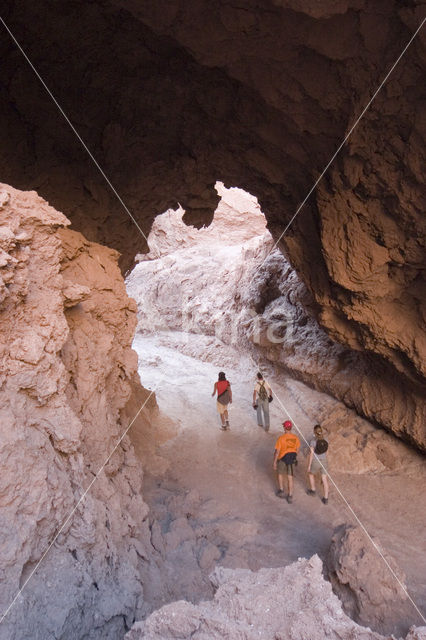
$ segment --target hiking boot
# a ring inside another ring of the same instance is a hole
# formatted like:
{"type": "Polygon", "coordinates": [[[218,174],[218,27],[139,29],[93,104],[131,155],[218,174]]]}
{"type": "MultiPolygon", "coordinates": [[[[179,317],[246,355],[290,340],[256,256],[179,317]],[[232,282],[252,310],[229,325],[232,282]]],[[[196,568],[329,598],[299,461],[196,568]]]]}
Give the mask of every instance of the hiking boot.
{"type": "Polygon", "coordinates": [[[314,496],[316,495],[316,491],[311,489],[307,489],[306,491],[307,495],[314,496]]]}
{"type": "Polygon", "coordinates": [[[276,491],[276,496],[280,498],[284,498],[285,497],[284,492],[284,491],[279,489],[279,490],[276,491]]]}
{"type": "Polygon", "coordinates": [[[291,495],[287,495],[286,499],[289,504],[291,504],[293,501],[293,497],[291,495]]]}
{"type": "Polygon", "coordinates": [[[322,503],[324,504],[328,504],[328,498],[323,497],[322,499],[322,503]]]}

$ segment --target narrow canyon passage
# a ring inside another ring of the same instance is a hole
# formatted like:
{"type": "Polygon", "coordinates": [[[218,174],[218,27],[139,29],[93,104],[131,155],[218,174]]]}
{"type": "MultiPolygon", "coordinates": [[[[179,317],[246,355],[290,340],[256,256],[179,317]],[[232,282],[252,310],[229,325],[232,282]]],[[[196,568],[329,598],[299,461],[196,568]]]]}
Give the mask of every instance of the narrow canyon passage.
{"type": "MultiPolygon", "coordinates": [[[[128,291],[139,300],[139,330],[132,345],[139,355],[139,373],[143,387],[155,390],[159,410],[144,427],[131,430],[131,438],[144,470],[143,496],[150,508],[151,542],[159,554],[156,572],[143,581],[149,611],[181,598],[194,603],[214,596],[208,574],[218,565],[231,568],[281,567],[316,553],[325,561],[334,529],[342,523],[357,523],[348,504],[371,535],[378,539],[406,573],[409,592],[421,609],[426,605],[426,541],[423,534],[426,502],[419,488],[426,479],[423,457],[393,437],[367,423],[337,400],[311,388],[268,361],[261,351],[251,351],[241,342],[226,344],[208,328],[208,321],[225,307],[214,275],[219,261],[228,275],[226,286],[235,293],[241,273],[235,266],[244,255],[246,269],[255,244],[265,242],[256,207],[250,212],[256,223],[243,239],[240,222],[225,217],[223,205],[210,230],[196,231],[180,226],[179,215],[169,211],[150,235],[151,257],[141,262],[129,278],[128,291]],[[332,485],[329,505],[323,505],[319,498],[323,494],[317,480],[318,496],[307,496],[307,448],[303,440],[295,481],[293,505],[275,497],[276,481],[271,462],[276,439],[282,432],[281,422],[289,416],[306,439],[311,437],[313,424],[320,420],[330,428],[330,473],[341,493],[332,485]],[[252,392],[258,364],[259,359],[276,396],[271,405],[271,432],[259,428],[252,405],[252,392]],[[212,391],[219,370],[225,371],[233,389],[229,432],[222,432],[212,391]],[[199,332],[177,330],[180,323],[199,332]],[[190,290],[179,298],[186,282],[190,290]]],[[[388,632],[405,634],[410,625],[421,621],[410,604],[388,621],[388,632]]],[[[384,562],[377,553],[377,564],[384,562]]]]}
{"type": "MultiPolygon", "coordinates": [[[[140,354],[140,375],[144,386],[155,388],[160,411],[146,433],[132,432],[132,441],[145,469],[143,495],[151,510],[151,521],[158,520],[171,549],[163,551],[167,570],[165,584],[156,583],[152,593],[146,583],[151,607],[156,608],[169,601],[183,599],[195,602],[213,596],[207,576],[216,564],[233,568],[280,567],[316,553],[325,558],[334,528],[343,522],[355,522],[345,502],[332,486],[330,501],[325,507],[319,499],[305,495],[307,458],[301,454],[295,478],[294,504],[276,499],[272,458],[275,441],[281,431],[280,425],[285,414],[278,401],[278,397],[306,437],[310,436],[313,416],[327,400],[324,395],[284,376],[275,376],[269,379],[277,396],[271,407],[271,429],[268,434],[258,427],[251,404],[251,390],[256,368],[249,361],[227,347],[224,352],[212,338],[164,333],[137,337],[133,346],[140,354]],[[219,361],[227,363],[225,369],[234,389],[234,400],[230,414],[231,432],[221,432],[211,391],[217,375],[219,361]],[[186,346],[189,351],[207,354],[216,364],[183,354],[186,346]]],[[[419,490],[426,478],[419,459],[417,469],[385,475],[332,473],[333,479],[370,534],[379,539],[406,573],[410,594],[422,609],[426,604],[426,541],[423,534],[425,506],[424,493],[419,490]]],[[[417,619],[415,611],[406,609],[410,618],[393,621],[393,632],[404,633],[417,619]]]]}
{"type": "Polygon", "coordinates": [[[424,0],[260,0],[49,1],[15,0],[0,16],[0,132],[0,626],[0,640],[388,640],[426,640],[426,441],[425,120],[426,17],[424,0]],[[329,442],[329,470],[333,480],[328,505],[307,494],[307,457],[300,452],[293,505],[277,498],[272,462],[274,442],[287,416],[306,437],[319,422],[329,442]],[[259,368],[274,388],[271,432],[260,430],[251,405],[254,379],[259,368]],[[226,371],[234,390],[230,432],[221,433],[212,388],[220,370],[226,371]]]}
{"type": "MultiPolygon", "coordinates": [[[[228,521],[232,540],[227,541],[224,532],[224,544],[230,546],[225,555],[225,566],[246,566],[254,570],[264,566],[280,566],[316,552],[323,555],[331,537],[333,519],[319,500],[312,510],[312,501],[304,493],[302,468],[296,480],[296,500],[294,508],[276,499],[272,459],[275,441],[280,433],[283,412],[277,401],[271,409],[272,428],[268,433],[257,427],[254,411],[251,406],[251,392],[254,368],[246,361],[241,362],[237,353],[228,355],[229,363],[225,370],[233,388],[233,403],[230,410],[231,431],[224,432],[220,430],[215,400],[211,398],[213,383],[217,377],[218,366],[180,353],[176,349],[177,338],[171,333],[157,337],[138,337],[134,344],[142,355],[140,372],[144,383],[158,389],[157,396],[160,409],[176,426],[176,432],[161,446],[159,455],[167,461],[167,481],[175,484],[177,488],[198,491],[203,502],[212,501],[209,506],[205,505],[205,515],[214,520],[218,518],[228,521]],[[232,367],[232,355],[236,358],[232,367]]],[[[306,422],[306,416],[290,392],[281,387],[279,393],[297,422],[306,422]]],[[[144,496],[148,500],[155,499],[155,478],[162,477],[163,473],[145,459],[144,464],[151,478],[149,491],[145,480],[144,496]]]]}

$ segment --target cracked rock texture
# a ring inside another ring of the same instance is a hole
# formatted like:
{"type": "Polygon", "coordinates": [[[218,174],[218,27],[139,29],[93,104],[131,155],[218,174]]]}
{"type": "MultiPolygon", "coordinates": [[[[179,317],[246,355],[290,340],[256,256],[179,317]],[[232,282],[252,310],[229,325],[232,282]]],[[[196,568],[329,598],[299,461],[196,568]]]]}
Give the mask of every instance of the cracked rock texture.
{"type": "MultiPolygon", "coordinates": [[[[210,222],[218,199],[213,187],[218,178],[228,186],[239,186],[258,197],[272,235],[277,239],[424,18],[426,10],[422,1],[329,0],[325,2],[294,0],[247,0],[237,3],[220,0],[160,0],[142,3],[136,0],[38,2],[18,0],[6,9],[4,18],[147,235],[154,217],[180,202],[186,211],[185,220],[199,226],[210,222]]],[[[348,349],[368,354],[368,394],[376,394],[376,379],[386,379],[397,393],[425,394],[424,168],[426,134],[424,79],[426,29],[421,29],[322,180],[315,188],[279,245],[313,297],[316,317],[329,336],[348,349]]],[[[4,33],[0,46],[2,61],[2,146],[0,160],[3,180],[22,188],[34,188],[68,215],[75,227],[90,239],[121,250],[123,269],[130,267],[134,255],[146,249],[146,244],[9,37],[4,33]]],[[[401,433],[424,448],[425,431],[405,425],[396,427],[401,433]]],[[[405,408],[393,409],[397,416],[418,414],[409,397],[405,408]]],[[[386,400],[382,409],[392,412],[386,400]]]]}
{"type": "Polygon", "coordinates": [[[346,613],[360,624],[370,626],[383,633],[404,632],[398,629],[398,621],[409,619],[413,610],[406,594],[406,578],[392,557],[385,552],[378,541],[374,540],[374,546],[370,543],[361,527],[352,525],[340,525],[334,533],[326,563],[327,572],[334,591],[338,595],[346,613]],[[384,557],[390,568],[383,561],[379,554],[384,557]]]}
{"type": "MultiPolygon", "coordinates": [[[[90,485],[128,423],[125,415],[138,361],[130,346],[136,322],[135,305],[127,296],[117,262],[118,252],[87,241],[81,234],[66,229],[70,221],[33,192],[22,192],[2,184],[0,188],[0,351],[1,370],[0,429],[0,612],[5,611],[21,587],[26,587],[0,625],[1,640],[45,640],[49,638],[117,639],[133,622],[136,612],[140,613],[143,602],[139,570],[150,548],[146,506],[140,496],[141,470],[126,436],[94,483],[90,485]],[[47,552],[34,576],[32,570],[47,552]],[[79,502],[87,488],[89,493],[79,502]]],[[[148,397],[139,384],[141,396],[148,397]]]]}
{"type": "MultiPolygon", "coordinates": [[[[142,257],[127,280],[129,293],[139,302],[139,330],[149,332],[155,330],[177,330],[213,336],[238,348],[249,349],[255,358],[274,364],[317,389],[329,393],[373,422],[380,424],[399,436],[407,437],[421,449],[426,449],[426,406],[423,395],[415,385],[395,386],[395,378],[387,374],[386,367],[375,368],[369,355],[347,347],[331,339],[317,321],[316,305],[312,295],[290,264],[274,246],[270,234],[265,232],[264,219],[255,200],[238,189],[228,190],[219,185],[218,191],[222,198],[211,226],[197,231],[182,224],[182,211],[170,211],[156,219],[149,238],[150,252],[142,257]]],[[[389,437],[361,419],[351,418],[354,429],[349,433],[343,429],[340,418],[326,415],[325,422],[337,437],[334,445],[341,468],[355,472],[395,469],[412,458],[407,446],[402,456],[389,437]]]]}
{"type": "MultiPolygon", "coordinates": [[[[129,633],[125,635],[126,640],[173,640],[233,640],[237,638],[244,640],[254,640],[260,638],[282,640],[296,640],[307,638],[311,640],[353,640],[388,640],[389,636],[384,636],[360,626],[346,616],[337,597],[332,592],[331,585],[322,577],[322,562],[315,554],[311,559],[302,559],[284,568],[262,569],[256,572],[245,569],[216,568],[210,579],[215,592],[214,599],[195,605],[183,600],[169,604],[154,612],[144,622],[137,622],[129,633]]],[[[412,629],[406,639],[426,638],[425,629],[412,629]]]]}

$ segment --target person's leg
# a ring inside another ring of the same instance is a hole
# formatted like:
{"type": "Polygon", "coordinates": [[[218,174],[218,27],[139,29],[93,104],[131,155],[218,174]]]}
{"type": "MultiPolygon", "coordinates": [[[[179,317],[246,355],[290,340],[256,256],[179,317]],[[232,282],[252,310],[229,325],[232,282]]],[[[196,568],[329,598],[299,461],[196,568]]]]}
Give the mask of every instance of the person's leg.
{"type": "Polygon", "coordinates": [[[286,467],[287,473],[287,477],[288,493],[286,498],[288,503],[292,503],[293,499],[293,484],[294,486],[293,479],[293,465],[291,464],[287,464],[286,467]]]}
{"type": "Polygon", "coordinates": [[[217,402],[217,409],[221,419],[221,428],[224,429],[226,428],[225,423],[225,411],[224,406],[217,402]]]}
{"type": "Polygon", "coordinates": [[[264,423],[265,431],[268,431],[270,426],[269,407],[269,401],[267,400],[263,402],[264,419],[264,423]]]}
{"type": "Polygon", "coordinates": [[[285,497],[284,488],[284,477],[285,471],[282,462],[278,461],[277,470],[277,475],[278,489],[276,493],[276,494],[279,498],[283,498],[285,497]]]}
{"type": "Polygon", "coordinates": [[[225,426],[228,430],[229,428],[229,420],[228,411],[229,410],[225,409],[224,414],[223,413],[225,420],[225,426]]]}
{"type": "Polygon", "coordinates": [[[324,499],[327,500],[328,500],[329,490],[329,485],[328,478],[326,474],[321,474],[321,476],[324,492],[324,499]]]}
{"type": "Polygon", "coordinates": [[[308,476],[309,484],[310,488],[306,491],[308,495],[312,496],[316,495],[316,491],[315,474],[319,471],[318,467],[318,463],[316,459],[317,458],[313,458],[311,464],[310,471],[308,472],[308,476]]]}
{"type": "Polygon", "coordinates": [[[293,492],[294,482],[292,473],[287,475],[288,489],[288,494],[291,498],[293,494],[293,492]]]}
{"type": "Polygon", "coordinates": [[[260,400],[258,398],[257,403],[257,422],[258,426],[263,426],[262,413],[262,409],[260,400]]]}

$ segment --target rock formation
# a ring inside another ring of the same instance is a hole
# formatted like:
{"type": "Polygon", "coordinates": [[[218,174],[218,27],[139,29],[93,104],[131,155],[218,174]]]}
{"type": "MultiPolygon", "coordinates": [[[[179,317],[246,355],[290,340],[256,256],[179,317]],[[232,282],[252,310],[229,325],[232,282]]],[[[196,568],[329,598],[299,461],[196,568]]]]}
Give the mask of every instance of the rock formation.
{"type": "Polygon", "coordinates": [[[0,611],[2,615],[22,587],[26,587],[0,625],[1,640],[45,639],[51,637],[116,639],[130,626],[143,603],[139,570],[149,551],[147,508],[140,495],[141,470],[126,436],[91,487],[91,482],[112,451],[129,421],[119,418],[126,408],[137,366],[137,357],[130,347],[136,321],[134,303],[127,296],[117,264],[118,252],[86,241],[81,234],[67,230],[69,221],[33,192],[25,193],[0,185],[0,280],[1,416],[0,463],[1,467],[0,512],[0,611]],[[40,566],[26,585],[39,560],[40,566]],[[77,503],[88,487],[89,493],[77,503]]]}
{"type": "MultiPolygon", "coordinates": [[[[273,235],[313,297],[316,318],[331,337],[346,348],[370,354],[364,383],[374,396],[377,379],[384,380],[389,388],[424,396],[425,355],[423,169],[425,141],[424,96],[425,28],[413,41],[323,179],[318,184],[283,239],[281,233],[425,17],[421,0],[406,3],[333,0],[321,3],[297,0],[248,0],[238,7],[221,0],[202,0],[190,5],[182,0],[81,2],[50,3],[40,8],[27,0],[20,0],[7,7],[4,18],[143,229],[147,233],[155,215],[180,202],[185,209],[185,220],[200,226],[210,222],[218,199],[213,187],[217,178],[257,195],[273,235]]],[[[145,242],[107,185],[5,31],[1,46],[3,87],[8,99],[2,101],[3,143],[0,160],[4,180],[23,188],[35,188],[63,211],[88,238],[118,248],[123,254],[123,267],[130,267],[133,255],[147,248],[145,242]]],[[[408,425],[397,427],[410,441],[423,444],[425,435],[408,425]]],[[[417,413],[410,399],[406,406],[389,410],[398,416],[417,413]]],[[[378,400],[388,412],[388,393],[378,400]]]]}
{"type": "MultiPolygon", "coordinates": [[[[278,640],[294,640],[304,638],[311,640],[322,640],[327,637],[333,640],[387,640],[390,636],[385,637],[358,625],[345,615],[338,599],[332,592],[330,584],[322,578],[322,564],[317,555],[308,560],[304,558],[285,568],[263,569],[255,572],[245,569],[229,569],[217,568],[210,577],[216,591],[214,599],[195,605],[185,601],[178,601],[165,606],[151,614],[145,621],[136,623],[130,632],[125,636],[126,640],[190,640],[230,640],[236,638],[251,640],[259,638],[274,638],[278,640]]],[[[426,628],[418,629],[413,628],[405,639],[426,638],[426,628]]]]}
{"type": "MultiPolygon", "coordinates": [[[[379,379],[371,369],[371,359],[368,355],[333,341],[319,325],[316,316],[316,305],[310,292],[284,257],[274,246],[270,234],[264,229],[264,219],[256,202],[240,190],[219,188],[220,203],[211,226],[200,231],[186,227],[182,221],[182,211],[170,211],[156,219],[149,238],[150,253],[139,257],[141,261],[128,278],[129,293],[139,302],[139,329],[144,330],[162,329],[179,330],[215,336],[227,344],[251,350],[255,358],[274,363],[315,388],[333,395],[364,416],[399,435],[407,434],[421,448],[426,449],[424,426],[426,418],[426,405],[422,394],[414,388],[395,387],[394,381],[383,374],[379,379]]],[[[346,470],[353,468],[360,443],[352,450],[347,439],[342,449],[348,457],[346,470]]],[[[360,422],[360,431],[371,433],[375,430],[360,422]]],[[[390,449],[383,441],[383,450],[390,449]]]]}
{"type": "Polygon", "coordinates": [[[394,560],[384,551],[376,539],[374,542],[400,582],[399,584],[360,527],[349,525],[341,525],[335,530],[326,564],[329,578],[335,592],[339,597],[345,611],[352,619],[363,625],[367,624],[381,633],[399,633],[397,620],[409,619],[412,609],[402,585],[406,590],[405,576],[394,560]]]}
{"type": "MultiPolygon", "coordinates": [[[[156,215],[179,203],[185,208],[184,220],[198,227],[211,222],[218,198],[213,186],[218,178],[228,186],[238,185],[258,197],[271,234],[286,257],[272,255],[244,300],[232,299],[236,305],[257,300],[256,314],[262,314],[259,334],[250,314],[245,319],[254,339],[258,333],[268,356],[322,388],[426,451],[423,411],[425,395],[424,174],[425,124],[424,96],[425,28],[418,34],[323,179],[314,183],[424,18],[424,3],[353,0],[246,0],[237,6],[221,0],[138,2],[134,0],[35,2],[19,0],[6,6],[3,17],[146,235],[156,215]],[[267,329],[282,304],[298,322],[299,336],[315,335],[316,362],[295,337],[289,349],[269,344],[267,329]],[[312,188],[311,194],[285,236],[281,235],[312,188]]],[[[1,211],[2,397],[2,527],[1,605],[5,607],[25,581],[103,461],[133,411],[136,397],[148,398],[138,386],[130,344],[135,309],[126,296],[116,265],[118,254],[92,243],[100,242],[120,251],[123,272],[132,265],[134,255],[147,250],[146,243],[2,25],[1,148],[0,179],[22,189],[35,189],[71,219],[75,232],[63,230],[68,220],[35,197],[6,188],[1,211]],[[138,391],[126,407],[132,388],[138,391]]],[[[35,637],[31,620],[42,620],[38,637],[72,635],[76,627],[89,638],[113,638],[128,627],[142,603],[138,568],[147,552],[146,509],[139,494],[140,474],[126,438],[32,580],[0,631],[8,637],[35,637]],[[45,615],[53,596],[59,608],[45,615]]],[[[259,267],[265,252],[255,241],[244,258],[259,267]]],[[[192,318],[207,317],[209,309],[199,308],[192,318]]],[[[226,312],[216,317],[229,332],[226,312]]]]}

